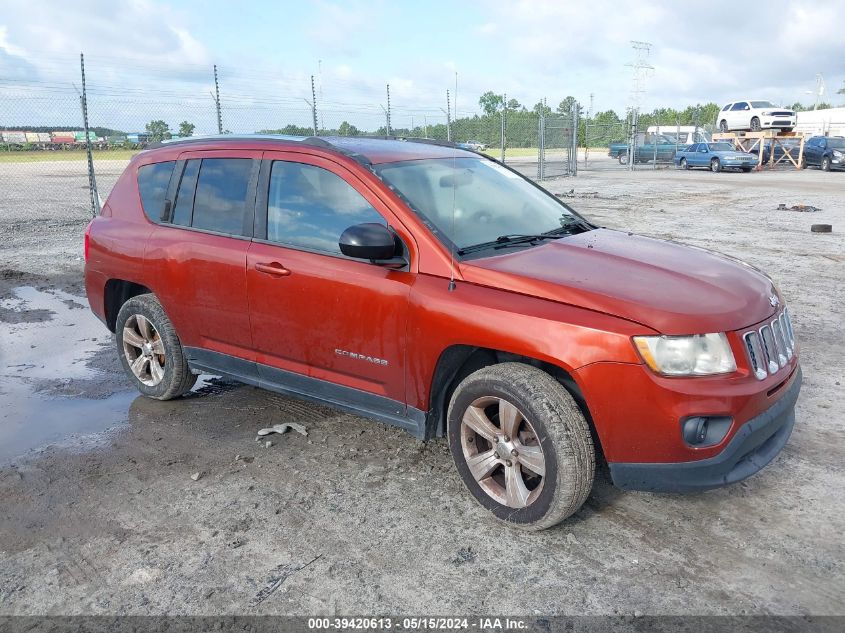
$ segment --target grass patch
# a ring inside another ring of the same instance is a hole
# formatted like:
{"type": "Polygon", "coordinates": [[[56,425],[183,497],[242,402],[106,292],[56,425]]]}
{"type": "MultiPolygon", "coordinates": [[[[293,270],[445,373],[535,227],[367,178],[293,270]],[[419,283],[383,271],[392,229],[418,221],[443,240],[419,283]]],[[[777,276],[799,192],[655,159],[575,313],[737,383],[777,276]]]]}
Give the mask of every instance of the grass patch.
{"type": "MultiPolygon", "coordinates": [[[[23,163],[46,162],[75,161],[86,161],[86,152],[79,150],[56,150],[54,151],[24,151],[0,152],[0,163],[23,163]]],[[[141,150],[116,149],[114,150],[92,150],[93,160],[128,160],[141,150]]]]}

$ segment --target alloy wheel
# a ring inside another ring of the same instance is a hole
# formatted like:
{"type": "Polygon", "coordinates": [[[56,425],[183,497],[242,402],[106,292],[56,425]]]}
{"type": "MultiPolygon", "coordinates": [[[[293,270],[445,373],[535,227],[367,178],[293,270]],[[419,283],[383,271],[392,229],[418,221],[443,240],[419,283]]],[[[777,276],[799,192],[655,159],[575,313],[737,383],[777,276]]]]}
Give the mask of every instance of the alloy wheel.
{"type": "Polygon", "coordinates": [[[489,396],[476,399],[466,410],[462,419],[460,432],[463,455],[473,477],[483,491],[496,502],[515,509],[527,507],[539,497],[544,484],[546,463],[542,447],[533,426],[515,405],[500,397],[489,396]]]}
{"type": "Polygon", "coordinates": [[[166,357],[164,344],[159,333],[150,320],[140,314],[134,314],[127,319],[122,334],[123,350],[130,369],[139,381],[148,386],[156,386],[163,380],[165,371],[166,357]]]}

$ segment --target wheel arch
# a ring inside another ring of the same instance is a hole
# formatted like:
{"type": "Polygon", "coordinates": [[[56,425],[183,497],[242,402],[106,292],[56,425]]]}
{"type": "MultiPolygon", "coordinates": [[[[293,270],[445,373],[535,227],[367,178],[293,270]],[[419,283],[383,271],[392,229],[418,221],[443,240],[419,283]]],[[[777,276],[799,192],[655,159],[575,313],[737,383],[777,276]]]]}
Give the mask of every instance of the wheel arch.
{"type": "Polygon", "coordinates": [[[143,285],[138,283],[122,279],[112,278],[107,281],[104,288],[104,313],[107,326],[111,332],[115,332],[117,316],[124,303],[135,296],[151,293],[150,289],[143,285]]]}
{"type": "Polygon", "coordinates": [[[506,362],[519,362],[535,367],[550,375],[572,395],[588,422],[596,447],[601,446],[582,390],[570,372],[564,367],[540,359],[492,348],[456,344],[446,348],[440,355],[434,372],[429,393],[429,410],[427,414],[425,439],[445,436],[448,405],[454,391],[463,379],[482,368],[506,362]]]}

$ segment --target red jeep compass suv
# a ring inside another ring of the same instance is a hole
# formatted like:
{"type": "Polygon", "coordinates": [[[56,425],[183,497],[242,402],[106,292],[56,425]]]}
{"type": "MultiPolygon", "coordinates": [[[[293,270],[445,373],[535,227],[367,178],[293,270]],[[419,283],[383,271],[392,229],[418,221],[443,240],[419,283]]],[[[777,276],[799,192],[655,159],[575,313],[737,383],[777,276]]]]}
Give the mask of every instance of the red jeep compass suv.
{"type": "Polygon", "coordinates": [[[791,319],[775,286],[765,274],[735,259],[678,244],[596,227],[552,195],[499,162],[449,144],[393,139],[258,137],[227,136],[175,142],[138,154],[131,162],[86,234],[86,286],[91,308],[116,336],[117,349],[129,378],[144,395],[162,400],[180,397],[203,371],[330,405],[404,428],[421,440],[446,436],[459,472],[472,495],[502,521],[531,530],[550,527],[578,510],[590,492],[598,446],[618,487],[644,490],[697,491],[739,481],[761,469],[779,453],[791,433],[801,377],[791,319]]]}

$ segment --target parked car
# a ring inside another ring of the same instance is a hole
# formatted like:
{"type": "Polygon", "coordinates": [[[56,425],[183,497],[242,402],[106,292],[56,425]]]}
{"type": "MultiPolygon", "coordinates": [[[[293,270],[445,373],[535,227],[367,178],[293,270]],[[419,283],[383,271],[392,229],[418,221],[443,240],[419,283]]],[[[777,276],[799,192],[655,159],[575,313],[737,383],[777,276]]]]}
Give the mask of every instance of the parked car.
{"type": "Polygon", "coordinates": [[[478,141],[471,140],[461,143],[457,143],[458,146],[464,149],[468,149],[474,151],[483,151],[487,149],[487,145],[484,144],[478,141]]]}
{"type": "Polygon", "coordinates": [[[803,158],[805,166],[818,166],[825,171],[845,169],[845,137],[834,137],[816,136],[809,139],[805,142],[803,158]]]}
{"type": "Polygon", "coordinates": [[[760,131],[766,129],[776,128],[786,132],[792,131],[796,124],[796,115],[794,111],[776,106],[769,101],[755,100],[730,102],[722,108],[717,118],[716,124],[720,131],[724,133],[730,131],[760,131]]]}
{"type": "Polygon", "coordinates": [[[730,142],[715,142],[713,143],[697,143],[677,153],[674,159],[675,165],[683,169],[689,169],[695,167],[705,167],[714,172],[718,172],[724,169],[740,169],[745,172],[750,172],[757,163],[758,159],[755,155],[745,152],[737,151],[730,142]]]}
{"type": "Polygon", "coordinates": [[[475,499],[503,522],[530,530],[550,527],[578,510],[591,491],[598,443],[617,487],[642,490],[698,491],[744,480],[774,459],[790,437],[801,380],[797,345],[784,299],[767,275],[732,258],[673,242],[597,227],[548,192],[500,162],[445,144],[349,137],[317,138],[225,136],[173,142],[135,155],[85,233],[85,284],[91,309],[115,335],[117,353],[130,381],[145,396],[167,401],[188,392],[202,372],[332,406],[402,428],[421,440],[446,437],[459,474],[475,499]]]}
{"type": "MultiPolygon", "coordinates": [[[[684,147],[684,144],[679,144],[677,140],[660,134],[639,133],[635,140],[636,149],[635,158],[635,163],[648,163],[656,158],[658,162],[670,162],[679,148],[684,147]]],[[[628,164],[628,142],[621,141],[610,143],[608,157],[617,158],[620,164],[628,164]]]]}

